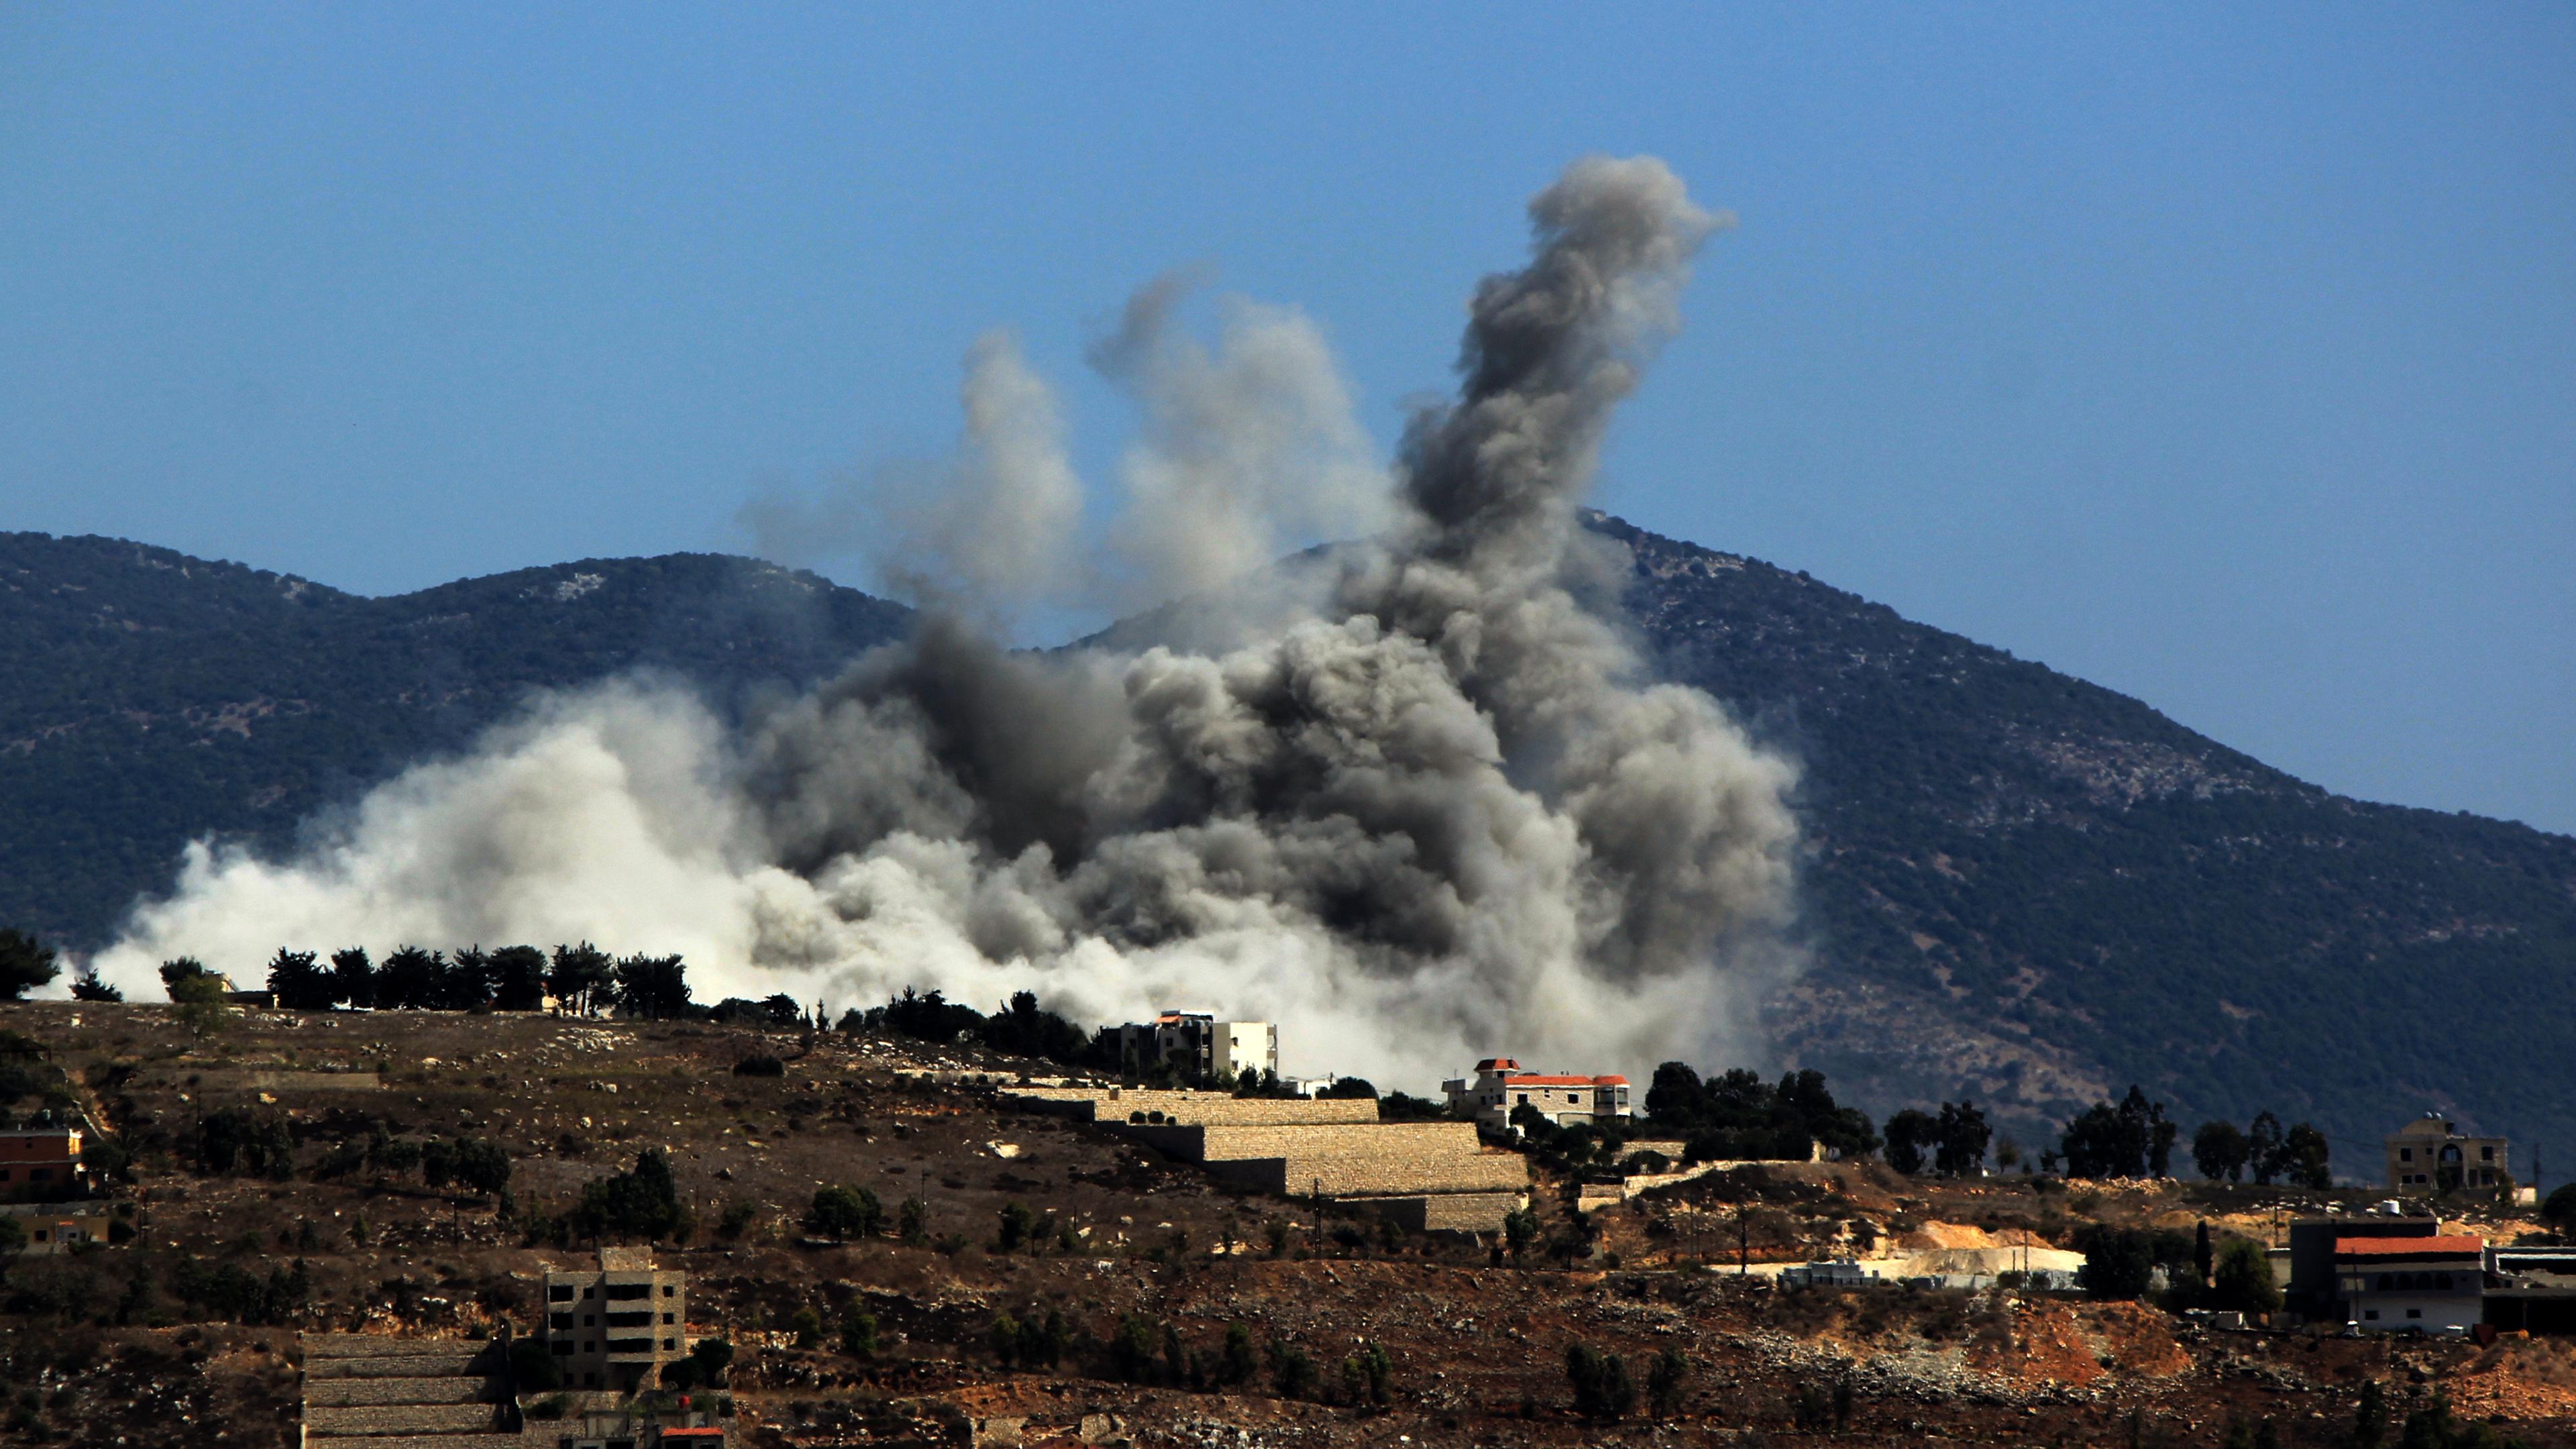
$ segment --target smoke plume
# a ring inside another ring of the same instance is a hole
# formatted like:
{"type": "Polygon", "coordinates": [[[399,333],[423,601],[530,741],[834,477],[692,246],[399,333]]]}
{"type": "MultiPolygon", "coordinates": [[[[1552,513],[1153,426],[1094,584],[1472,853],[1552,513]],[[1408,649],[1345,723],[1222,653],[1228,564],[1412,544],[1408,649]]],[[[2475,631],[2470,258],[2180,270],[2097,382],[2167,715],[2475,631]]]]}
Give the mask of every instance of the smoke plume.
{"type": "Polygon", "coordinates": [[[914,635],[732,737],[680,692],[630,681],[551,701],[458,760],[422,765],[371,794],[283,863],[195,846],[172,897],[143,905],[101,966],[111,980],[148,990],[154,963],[185,951],[241,972],[279,946],[592,939],[614,949],[686,951],[701,998],[778,991],[855,1006],[912,984],[985,1005],[1020,987],[1073,1016],[1116,1022],[1171,1005],[1281,1022],[1288,1069],[1354,1072],[1417,1088],[1483,1054],[1632,1071],[1671,1054],[1742,1047],[1753,994],[1783,969],[1796,840],[1789,764],[1757,748],[1705,694],[1652,681],[1615,611],[1624,558],[1577,522],[1611,413],[1672,329],[1690,260],[1717,224],[1659,161],[1588,158],[1532,201],[1533,257],[1474,293],[1454,401],[1412,419],[1390,468],[1373,461],[1318,332],[1294,313],[1229,303],[1213,352],[1173,328],[1174,282],[1146,288],[1094,361],[1138,399],[1145,421],[1121,468],[1129,507],[1106,531],[1119,571],[1168,589],[1223,589],[1301,531],[1367,519],[1372,538],[1330,551],[1257,609],[1194,608],[1186,642],[1015,653],[958,597],[1095,587],[1101,572],[1060,547],[1081,504],[1050,393],[1007,344],[987,339],[969,363],[967,438],[944,498],[906,537],[926,607],[914,635]]]}

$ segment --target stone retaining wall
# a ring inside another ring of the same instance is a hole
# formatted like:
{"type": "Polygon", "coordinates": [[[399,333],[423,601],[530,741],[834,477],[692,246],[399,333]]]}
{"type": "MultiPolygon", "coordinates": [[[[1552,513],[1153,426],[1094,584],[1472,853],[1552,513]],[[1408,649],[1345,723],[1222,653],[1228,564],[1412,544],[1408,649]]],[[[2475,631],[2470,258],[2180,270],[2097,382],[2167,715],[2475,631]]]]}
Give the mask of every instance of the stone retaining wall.
{"type": "Polygon", "coordinates": [[[1523,1190],[1529,1182],[1526,1160],[1514,1154],[1466,1155],[1425,1159],[1411,1153],[1390,1153],[1269,1158],[1213,1163],[1207,1169],[1221,1180],[1256,1191],[1305,1196],[1319,1190],[1328,1197],[1523,1190]]]}
{"type": "Polygon", "coordinates": [[[1369,1122],[1267,1126],[1217,1125],[1125,1127],[1125,1132],[1175,1159],[1196,1162],[1219,1162],[1275,1157],[1415,1153],[1429,1158],[1474,1155],[1482,1148],[1474,1124],[1465,1122],[1369,1122]]]}
{"type": "Polygon", "coordinates": [[[397,1404],[438,1404],[487,1402],[492,1392],[482,1378],[469,1376],[424,1379],[337,1377],[310,1378],[305,1391],[307,1405],[336,1407],[397,1404]]]}
{"type": "Polygon", "coordinates": [[[1107,1125],[1126,1123],[1138,1114],[1163,1119],[1150,1125],[1276,1125],[1373,1123],[1379,1120],[1374,1099],[1294,1099],[1236,1098],[1227,1093],[1116,1088],[1005,1089],[1004,1096],[1029,1106],[1107,1125]]]}
{"type": "Polygon", "coordinates": [[[469,1433],[491,1430],[495,1424],[495,1405],[488,1403],[422,1404],[351,1406],[306,1405],[304,1422],[308,1435],[350,1436],[359,1435],[469,1433]]]}
{"type": "Polygon", "coordinates": [[[1501,1231],[1504,1217],[1522,1206],[1523,1196],[1519,1193],[1498,1192],[1415,1195],[1366,1199],[1352,1205],[1365,1207],[1413,1232],[1443,1232],[1493,1233],[1501,1231]]]}

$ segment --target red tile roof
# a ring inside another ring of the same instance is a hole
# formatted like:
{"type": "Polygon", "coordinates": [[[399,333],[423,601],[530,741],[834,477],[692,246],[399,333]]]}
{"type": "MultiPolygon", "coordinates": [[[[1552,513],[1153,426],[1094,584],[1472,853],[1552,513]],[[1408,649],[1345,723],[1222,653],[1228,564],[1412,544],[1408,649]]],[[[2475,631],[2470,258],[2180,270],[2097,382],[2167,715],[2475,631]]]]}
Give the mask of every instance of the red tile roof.
{"type": "Polygon", "coordinates": [[[1543,1075],[1532,1073],[1516,1073],[1508,1077],[1505,1083],[1506,1087],[1531,1086],[1627,1086],[1627,1080],[1621,1076],[1543,1075]]]}
{"type": "Polygon", "coordinates": [[[2335,1244],[2336,1256],[2409,1257],[2447,1256],[2482,1252],[2485,1241],[2475,1236],[2407,1237],[2363,1237],[2337,1238],[2335,1244]]]}

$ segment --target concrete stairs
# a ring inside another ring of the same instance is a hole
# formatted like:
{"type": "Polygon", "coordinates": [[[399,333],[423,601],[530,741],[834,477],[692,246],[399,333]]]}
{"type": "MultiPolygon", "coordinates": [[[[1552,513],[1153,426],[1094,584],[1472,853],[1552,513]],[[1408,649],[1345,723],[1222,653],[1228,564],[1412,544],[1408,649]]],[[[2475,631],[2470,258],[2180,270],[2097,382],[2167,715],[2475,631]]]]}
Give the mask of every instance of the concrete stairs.
{"type": "Polygon", "coordinates": [[[303,1442],[307,1449],[497,1449],[519,1443],[519,1435],[499,1428],[507,1409],[503,1351],[499,1343],[456,1343],[366,1335],[303,1334],[303,1442]]]}

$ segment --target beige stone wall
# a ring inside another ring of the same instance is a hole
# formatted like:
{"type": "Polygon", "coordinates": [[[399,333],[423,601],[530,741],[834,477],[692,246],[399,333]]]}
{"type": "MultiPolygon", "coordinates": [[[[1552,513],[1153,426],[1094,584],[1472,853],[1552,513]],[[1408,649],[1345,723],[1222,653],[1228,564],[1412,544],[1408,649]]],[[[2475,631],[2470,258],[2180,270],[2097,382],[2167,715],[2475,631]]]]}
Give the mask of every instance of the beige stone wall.
{"type": "Polygon", "coordinates": [[[1319,1190],[1329,1197],[1520,1190],[1529,1181],[1526,1161],[1515,1154],[1463,1155],[1425,1159],[1407,1152],[1251,1159],[1210,1164],[1209,1171],[1221,1179],[1254,1190],[1302,1196],[1319,1190]]]}
{"type": "Polygon", "coordinates": [[[1479,1233],[1501,1232],[1504,1218],[1523,1204],[1519,1193],[1456,1193],[1389,1197],[1366,1200],[1365,1206],[1412,1232],[1441,1231],[1479,1233]]]}
{"type": "Polygon", "coordinates": [[[1170,1127],[1126,1127],[1126,1132],[1170,1157],[1191,1162],[1220,1162],[1262,1158],[1410,1152],[1428,1156],[1472,1156],[1482,1148],[1473,1123],[1323,1123],[1301,1123],[1275,1126],[1205,1125],[1170,1127]]]}
{"type": "Polygon", "coordinates": [[[1237,1098],[1225,1093],[1112,1088],[1036,1088],[1004,1091],[1005,1097],[1103,1124],[1126,1123],[1136,1114],[1161,1115],[1163,1125],[1276,1125],[1374,1123],[1378,1120],[1377,1103],[1370,1099],[1281,1099],[1237,1098]]]}

